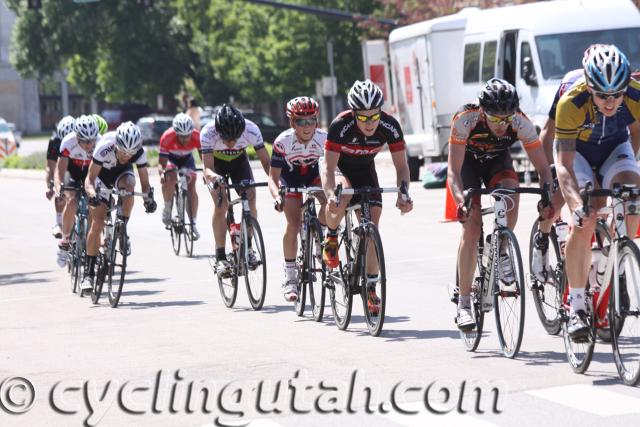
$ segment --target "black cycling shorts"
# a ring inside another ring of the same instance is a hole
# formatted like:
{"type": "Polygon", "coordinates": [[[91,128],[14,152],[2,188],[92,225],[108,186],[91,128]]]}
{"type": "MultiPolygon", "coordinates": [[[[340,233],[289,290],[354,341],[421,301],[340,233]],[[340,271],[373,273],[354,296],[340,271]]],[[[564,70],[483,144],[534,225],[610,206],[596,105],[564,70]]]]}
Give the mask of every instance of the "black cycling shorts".
{"type": "MultiPolygon", "coordinates": [[[[361,168],[347,167],[343,166],[341,170],[339,162],[336,172],[336,176],[344,176],[349,180],[351,187],[355,189],[363,187],[379,188],[379,183],[377,173],[375,168],[375,164],[372,160],[368,167],[361,168]]],[[[382,207],[382,195],[378,193],[369,195],[370,205],[373,206],[382,207]]],[[[361,199],[361,195],[353,195],[350,201],[350,206],[359,203],[361,199]]]]}

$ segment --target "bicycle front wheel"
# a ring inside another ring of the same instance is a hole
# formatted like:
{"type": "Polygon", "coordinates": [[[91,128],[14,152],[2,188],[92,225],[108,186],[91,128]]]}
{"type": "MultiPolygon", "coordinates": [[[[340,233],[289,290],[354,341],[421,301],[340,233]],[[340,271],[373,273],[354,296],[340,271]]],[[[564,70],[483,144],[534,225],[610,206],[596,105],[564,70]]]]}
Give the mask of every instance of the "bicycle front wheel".
{"type": "Polygon", "coordinates": [[[97,257],[95,267],[96,274],[91,294],[92,302],[95,304],[97,304],[101,296],[104,282],[106,275],[108,271],[108,263],[107,258],[101,251],[97,257]]]}
{"type": "Polygon", "coordinates": [[[361,290],[361,294],[367,327],[371,336],[379,336],[382,330],[386,306],[386,272],[383,248],[378,229],[373,224],[367,228],[364,243],[364,255],[360,273],[361,290]]]}
{"type": "Polygon", "coordinates": [[[534,303],[539,318],[546,332],[551,335],[557,335],[561,328],[559,319],[556,293],[562,277],[563,263],[560,256],[560,251],[555,232],[555,228],[552,227],[549,238],[550,239],[548,252],[550,269],[549,276],[545,282],[539,281],[533,274],[533,266],[534,238],[539,226],[539,219],[535,220],[531,231],[529,249],[529,263],[531,283],[531,290],[534,303]]]}
{"type": "Polygon", "coordinates": [[[68,262],[68,267],[70,278],[70,282],[72,293],[76,293],[78,288],[79,280],[80,273],[82,265],[82,259],[79,255],[79,236],[77,231],[78,223],[72,229],[71,234],[69,239],[70,243],[68,262]]]}
{"type": "Polygon", "coordinates": [[[307,249],[305,250],[306,258],[306,265],[305,269],[306,275],[306,280],[309,293],[309,298],[312,311],[313,319],[318,322],[322,320],[324,312],[325,298],[325,287],[326,271],[325,266],[322,260],[322,242],[323,238],[321,225],[317,219],[310,222],[306,241],[307,249]]]}
{"type": "Polygon", "coordinates": [[[494,292],[494,311],[499,342],[504,355],[509,358],[514,358],[519,351],[523,335],[525,316],[525,302],[524,275],[520,250],[516,237],[510,229],[506,228],[500,231],[499,236],[500,259],[498,264],[501,271],[494,292]],[[510,270],[512,275],[505,274],[506,263],[503,259],[504,255],[508,257],[510,270]]]}
{"type": "Polygon", "coordinates": [[[127,240],[126,227],[124,223],[120,222],[115,227],[114,232],[114,236],[109,249],[109,264],[107,278],[107,286],[109,301],[112,308],[117,308],[121,295],[126,273],[127,249],[127,240]]]}
{"type": "Polygon", "coordinates": [[[242,256],[243,267],[246,286],[250,303],[254,310],[260,310],[264,303],[266,291],[267,270],[266,263],[266,257],[262,233],[258,221],[254,218],[249,216],[241,222],[243,229],[241,232],[244,237],[240,248],[242,256]]]}
{"type": "Polygon", "coordinates": [[[338,249],[339,259],[339,267],[327,271],[327,286],[329,290],[330,303],[336,324],[339,329],[344,330],[347,328],[350,322],[353,302],[353,293],[351,292],[350,285],[355,262],[353,257],[355,256],[351,249],[352,242],[347,242],[346,238],[348,231],[344,230],[342,235],[343,237],[338,249]]]}
{"type": "Polygon", "coordinates": [[[619,283],[617,296],[614,288],[610,289],[609,308],[609,323],[611,330],[619,331],[619,334],[611,334],[611,341],[613,350],[614,360],[619,374],[624,383],[631,386],[637,385],[640,379],[640,251],[634,241],[625,239],[620,243],[619,258],[619,283]]]}
{"type": "Polygon", "coordinates": [[[295,260],[298,280],[297,286],[298,290],[298,296],[294,304],[294,308],[295,312],[299,317],[303,316],[306,302],[307,277],[308,255],[308,249],[307,244],[309,236],[309,230],[307,229],[306,231],[300,231],[298,234],[298,254],[295,260]],[[301,238],[303,232],[305,233],[304,239],[301,238]]]}
{"type": "Polygon", "coordinates": [[[238,279],[238,262],[237,251],[227,254],[227,259],[233,263],[233,270],[230,276],[223,277],[222,275],[216,273],[220,292],[223,301],[226,307],[231,308],[234,306],[237,297],[238,279]]]}

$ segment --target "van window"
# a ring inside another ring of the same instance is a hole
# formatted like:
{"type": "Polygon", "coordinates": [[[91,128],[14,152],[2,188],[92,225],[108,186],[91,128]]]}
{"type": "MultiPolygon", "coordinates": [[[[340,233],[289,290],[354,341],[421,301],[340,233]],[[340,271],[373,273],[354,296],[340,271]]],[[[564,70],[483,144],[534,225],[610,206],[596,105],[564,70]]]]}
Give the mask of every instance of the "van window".
{"type": "MultiPolygon", "coordinates": [[[[520,68],[520,76],[523,77],[527,72],[526,67],[524,62],[525,58],[532,58],[531,48],[529,42],[522,42],[521,45],[520,68]]],[[[532,77],[536,77],[535,68],[530,71],[532,77]]]]}
{"type": "Polygon", "coordinates": [[[490,42],[486,42],[484,45],[482,60],[482,81],[486,81],[490,79],[495,76],[495,71],[494,71],[496,51],[497,41],[492,41],[490,42]]]}
{"type": "Polygon", "coordinates": [[[617,29],[572,33],[554,34],[535,37],[543,75],[545,79],[561,79],[567,72],[581,67],[583,53],[588,46],[599,43],[606,44],[614,44],[624,53],[631,64],[631,68],[635,70],[640,68],[640,28],[628,28],[626,29],[617,29]]]}
{"type": "Polygon", "coordinates": [[[480,43],[474,43],[465,45],[464,58],[464,62],[463,83],[474,83],[479,82],[480,54],[480,43]]]}

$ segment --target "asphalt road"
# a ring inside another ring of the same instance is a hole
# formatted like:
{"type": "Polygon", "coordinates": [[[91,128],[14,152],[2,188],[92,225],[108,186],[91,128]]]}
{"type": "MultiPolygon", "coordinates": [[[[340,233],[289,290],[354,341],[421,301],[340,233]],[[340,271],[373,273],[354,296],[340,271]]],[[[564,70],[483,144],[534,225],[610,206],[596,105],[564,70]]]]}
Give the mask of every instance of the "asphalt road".
{"type": "MultiPolygon", "coordinates": [[[[234,309],[224,307],[207,258],[213,254],[213,238],[209,225],[213,203],[201,184],[198,222],[203,238],[195,244],[195,258],[176,257],[171,250],[169,234],[162,228],[159,211],[147,216],[139,202],[129,225],[133,251],[120,308],[112,309],[103,300],[98,306],[71,293],[67,274],[55,264],[56,243],[49,233],[53,222],[53,206],[45,198],[44,172],[28,172],[0,171],[0,266],[0,425],[128,425],[193,426],[219,424],[262,426],[349,426],[444,425],[485,426],[636,425],[640,408],[640,391],[620,384],[609,344],[598,343],[591,367],[585,375],[575,375],[567,363],[561,337],[548,336],[540,325],[529,293],[524,338],[519,357],[509,361],[500,352],[492,315],[486,316],[486,333],[476,353],[465,352],[453,321],[455,308],[447,299],[455,274],[455,255],[461,226],[443,222],[444,190],[412,189],[415,211],[403,216],[393,207],[393,197],[386,194],[381,229],[387,263],[388,301],[385,329],[379,338],[370,337],[363,322],[360,302],[357,298],[352,322],[346,332],[336,329],[328,305],[323,323],[297,317],[281,296],[283,215],[274,212],[266,189],[258,194],[259,218],[267,246],[269,280],[265,306],[261,312],[252,311],[242,287],[234,309]],[[473,385],[484,386],[479,413],[475,407],[473,385]],[[371,389],[373,400],[366,406],[367,386],[371,389]]],[[[516,230],[526,262],[529,228],[535,216],[535,198],[524,198],[516,230]]],[[[393,184],[393,174],[387,161],[379,165],[382,184],[393,184]]],[[[153,183],[159,191],[159,183],[154,173],[153,183]]]]}

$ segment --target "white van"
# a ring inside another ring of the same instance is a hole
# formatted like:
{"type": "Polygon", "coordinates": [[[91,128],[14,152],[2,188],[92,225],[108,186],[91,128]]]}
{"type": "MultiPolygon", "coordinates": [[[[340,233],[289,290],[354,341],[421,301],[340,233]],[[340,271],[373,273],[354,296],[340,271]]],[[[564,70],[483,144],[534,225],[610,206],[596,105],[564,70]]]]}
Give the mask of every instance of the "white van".
{"type": "MultiPolygon", "coordinates": [[[[490,9],[466,8],[457,13],[395,29],[389,36],[388,48],[391,83],[392,112],[399,120],[405,133],[412,179],[417,179],[419,168],[423,160],[446,160],[451,118],[459,107],[476,99],[482,82],[494,76],[508,80],[516,86],[521,100],[520,107],[540,129],[543,125],[558,85],[566,72],[580,67],[584,50],[593,43],[615,44],[626,54],[634,69],[640,69],[640,13],[631,0],[556,0],[490,9]]],[[[371,64],[365,54],[365,76],[374,77],[369,71],[384,64],[371,64]]],[[[370,42],[365,42],[365,51],[370,42]]]]}

